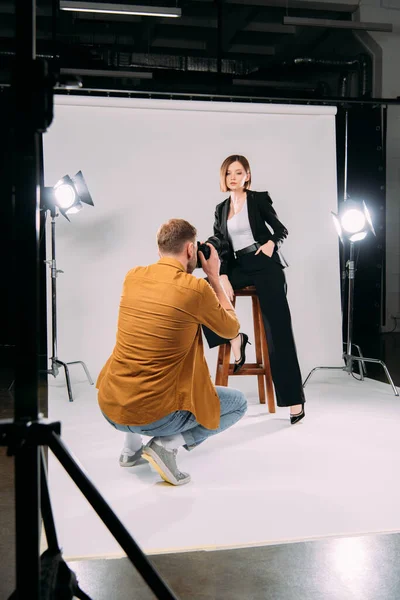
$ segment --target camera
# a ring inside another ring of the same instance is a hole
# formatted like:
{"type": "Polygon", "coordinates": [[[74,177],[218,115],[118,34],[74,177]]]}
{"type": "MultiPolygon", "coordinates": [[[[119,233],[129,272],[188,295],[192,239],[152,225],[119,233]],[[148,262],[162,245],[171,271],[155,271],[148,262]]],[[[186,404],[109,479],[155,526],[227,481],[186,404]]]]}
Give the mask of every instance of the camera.
{"type": "MultiPolygon", "coordinates": [[[[211,254],[211,250],[207,243],[211,244],[216,250],[220,258],[223,252],[228,248],[228,243],[225,241],[221,241],[217,236],[211,236],[203,243],[197,242],[197,253],[200,251],[203,253],[205,259],[208,260],[211,254]]],[[[201,268],[202,267],[200,259],[199,254],[197,254],[197,268],[201,268]]]]}

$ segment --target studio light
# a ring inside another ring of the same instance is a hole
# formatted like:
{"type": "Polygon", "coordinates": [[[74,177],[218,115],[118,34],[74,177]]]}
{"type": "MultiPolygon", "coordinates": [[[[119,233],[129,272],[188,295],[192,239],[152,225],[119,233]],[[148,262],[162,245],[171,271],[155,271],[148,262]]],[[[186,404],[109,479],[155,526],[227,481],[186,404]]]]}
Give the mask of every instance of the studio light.
{"type": "Polygon", "coordinates": [[[66,182],[60,180],[54,187],[54,193],[55,201],[58,206],[66,211],[66,212],[73,207],[76,199],[76,194],[73,186],[66,182]]]}
{"type": "Polygon", "coordinates": [[[385,363],[379,359],[364,357],[359,346],[353,343],[353,323],[354,291],[356,271],[355,244],[365,239],[369,232],[376,236],[370,213],[364,201],[347,200],[347,191],[345,191],[345,200],[341,205],[338,214],[331,212],[334,224],[339,237],[343,245],[344,251],[348,250],[348,257],[343,277],[343,290],[345,280],[348,279],[348,291],[347,312],[345,316],[342,306],[343,319],[347,318],[347,340],[344,344],[345,350],[342,356],[345,363],[345,367],[327,366],[321,366],[313,368],[308,375],[303,385],[305,386],[314,372],[318,370],[341,370],[353,375],[354,362],[358,365],[360,380],[364,380],[366,372],[366,363],[372,363],[380,365],[383,369],[395,395],[400,396],[385,363]],[[358,356],[353,355],[353,348],[357,348],[358,356]]]}
{"type": "Polygon", "coordinates": [[[61,179],[52,187],[46,187],[44,190],[44,204],[45,208],[53,211],[57,208],[62,215],[68,220],[70,220],[68,216],[78,212],[83,208],[83,204],[94,206],[93,202],[81,170],[72,177],[66,175],[61,179]]]}
{"type": "Polygon", "coordinates": [[[46,261],[50,268],[51,275],[52,301],[52,346],[51,367],[47,372],[55,377],[57,376],[61,366],[64,370],[69,398],[70,403],[73,401],[73,397],[69,371],[69,365],[73,365],[80,364],[84,370],[89,383],[93,386],[93,381],[86,365],[83,361],[64,362],[58,358],[57,313],[57,280],[58,274],[64,272],[57,269],[56,256],[56,219],[60,213],[70,222],[69,215],[79,212],[83,208],[83,204],[94,206],[93,201],[82,173],[80,170],[72,177],[66,175],[59,180],[53,187],[44,187],[42,195],[42,210],[50,212],[51,218],[51,259],[46,261]]]}
{"type": "Polygon", "coordinates": [[[91,13],[104,14],[113,14],[132,15],[145,16],[168,17],[174,18],[181,17],[181,9],[176,7],[168,6],[137,5],[133,4],[115,3],[108,3],[100,1],[95,1],[91,2],[79,0],[60,0],[60,9],[66,11],[91,13]]]}
{"type": "Polygon", "coordinates": [[[332,212],[335,228],[343,244],[345,238],[354,243],[355,242],[363,240],[368,234],[370,231],[375,236],[375,231],[372,222],[371,216],[367,207],[364,201],[359,202],[353,201],[347,201],[342,204],[339,214],[337,214],[332,212]]]}
{"type": "Polygon", "coordinates": [[[363,381],[366,374],[366,363],[376,364],[382,367],[395,396],[400,396],[386,365],[382,360],[373,358],[364,358],[360,346],[353,343],[353,319],[355,278],[357,270],[355,256],[355,244],[363,240],[370,232],[375,235],[372,219],[365,202],[361,200],[350,200],[347,192],[348,164],[348,143],[349,115],[346,109],[345,116],[345,122],[344,173],[344,182],[343,199],[338,214],[331,212],[334,224],[342,245],[341,249],[343,260],[341,293],[342,297],[342,316],[343,324],[347,326],[347,342],[343,341],[344,349],[342,357],[346,366],[319,366],[312,369],[304,381],[303,387],[305,387],[311,376],[318,370],[340,370],[352,375],[354,362],[358,365],[360,380],[363,381]],[[348,280],[347,295],[347,310],[345,313],[345,284],[348,280]],[[358,356],[353,355],[353,348],[357,348],[358,356]],[[348,251],[348,259],[345,258],[348,251]]]}

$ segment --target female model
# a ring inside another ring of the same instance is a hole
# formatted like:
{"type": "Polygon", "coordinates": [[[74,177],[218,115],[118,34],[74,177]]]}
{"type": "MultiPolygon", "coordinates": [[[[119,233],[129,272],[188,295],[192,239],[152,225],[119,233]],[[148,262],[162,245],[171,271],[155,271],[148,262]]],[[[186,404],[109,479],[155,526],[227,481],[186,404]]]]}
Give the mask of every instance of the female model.
{"type": "MultiPolygon", "coordinates": [[[[251,172],[248,160],[243,155],[231,155],[222,162],[220,173],[220,191],[229,192],[230,196],[216,207],[214,227],[214,235],[226,243],[227,251],[222,254],[221,259],[220,277],[228,297],[232,300],[236,289],[251,285],[255,286],[260,303],[268,345],[272,375],[278,406],[290,406],[290,420],[293,425],[305,417],[304,408],[305,399],[292,329],[290,312],[286,296],[286,283],[283,269],[287,264],[278,252],[280,244],[287,237],[288,231],[278,219],[268,192],[257,192],[250,190],[251,182],[251,172]],[[272,228],[272,234],[266,223],[272,228]]],[[[248,336],[242,332],[234,340],[224,340],[209,330],[204,330],[210,348],[230,341],[236,359],[234,372],[238,372],[245,362],[245,349],[248,342],[248,336]]]]}

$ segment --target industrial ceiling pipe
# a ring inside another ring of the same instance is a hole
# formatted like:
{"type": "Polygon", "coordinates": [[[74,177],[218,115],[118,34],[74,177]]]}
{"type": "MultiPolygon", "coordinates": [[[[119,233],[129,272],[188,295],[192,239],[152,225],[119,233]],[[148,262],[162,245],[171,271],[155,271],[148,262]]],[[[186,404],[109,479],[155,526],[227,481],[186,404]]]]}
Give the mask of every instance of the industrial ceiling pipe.
{"type": "Polygon", "coordinates": [[[359,76],[358,88],[359,96],[363,97],[372,95],[372,64],[369,56],[365,54],[360,54],[357,58],[348,60],[325,59],[311,58],[295,58],[293,62],[294,65],[308,65],[315,66],[338,67],[346,67],[350,70],[352,69],[357,71],[359,76]]]}

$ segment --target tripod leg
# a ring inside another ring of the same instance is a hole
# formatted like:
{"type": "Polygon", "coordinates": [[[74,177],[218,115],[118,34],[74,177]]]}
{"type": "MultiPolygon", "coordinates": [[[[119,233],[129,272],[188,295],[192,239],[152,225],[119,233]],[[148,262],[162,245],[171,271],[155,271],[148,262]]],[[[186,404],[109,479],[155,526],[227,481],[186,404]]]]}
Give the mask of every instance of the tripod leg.
{"type": "Polygon", "coordinates": [[[69,589],[74,586],[74,597],[84,600],[91,600],[91,598],[80,589],[75,573],[72,572],[64,561],[61,562],[61,551],[58,542],[48,486],[47,473],[43,446],[40,450],[41,488],[41,513],[45,531],[48,549],[46,553],[50,552],[54,565],[58,564],[58,569],[57,578],[60,574],[60,569],[62,565],[64,569],[62,577],[64,586],[69,589]]]}
{"type": "Polygon", "coordinates": [[[305,387],[307,383],[315,371],[319,369],[318,367],[314,368],[313,368],[308,375],[305,380],[303,384],[303,387],[305,387]]]}
{"type": "Polygon", "coordinates": [[[51,551],[58,552],[59,548],[53,515],[48,487],[46,466],[43,447],[40,448],[41,486],[41,511],[48,547],[51,551]]]}
{"type": "Polygon", "coordinates": [[[87,476],[79,467],[59,436],[53,432],[50,433],[48,443],[49,447],[85,497],[119,544],[157,598],[161,600],[177,600],[177,598],[164,581],[126,529],[87,476]]]}
{"type": "Polygon", "coordinates": [[[383,368],[387,377],[388,380],[391,385],[394,392],[395,396],[399,396],[399,393],[392,379],[388,369],[386,365],[383,361],[379,361],[379,363],[383,368]]]}
{"type": "Polygon", "coordinates": [[[91,377],[88,369],[86,365],[83,361],[75,361],[73,362],[69,362],[67,363],[68,365],[81,364],[84,370],[90,385],[94,385],[94,383],[91,377]]]}
{"type": "Polygon", "coordinates": [[[15,494],[16,536],[16,592],[15,598],[23,600],[40,600],[40,538],[39,505],[40,498],[39,485],[40,472],[39,467],[39,448],[26,444],[15,453],[15,494]]]}
{"type": "MultiPolygon", "coordinates": [[[[364,359],[363,354],[359,345],[353,344],[354,347],[357,348],[360,358],[364,359]]],[[[364,375],[368,374],[367,373],[367,371],[366,366],[364,361],[360,361],[360,366],[361,364],[364,375]]]]}
{"type": "Polygon", "coordinates": [[[353,357],[353,360],[362,361],[378,364],[380,364],[384,370],[387,378],[393,390],[395,396],[399,396],[399,393],[393,381],[388,369],[386,365],[382,360],[378,359],[374,359],[362,357],[362,358],[357,357],[353,357]]]}
{"type": "Polygon", "coordinates": [[[320,370],[339,370],[343,371],[344,370],[343,367],[334,367],[324,366],[320,366],[312,369],[305,380],[303,384],[303,388],[305,387],[308,381],[311,377],[315,371],[320,370]]]}
{"type": "Polygon", "coordinates": [[[69,400],[71,402],[73,402],[72,386],[71,385],[69,371],[67,364],[59,360],[56,360],[57,364],[62,366],[64,368],[66,381],[67,385],[69,400]]]}

